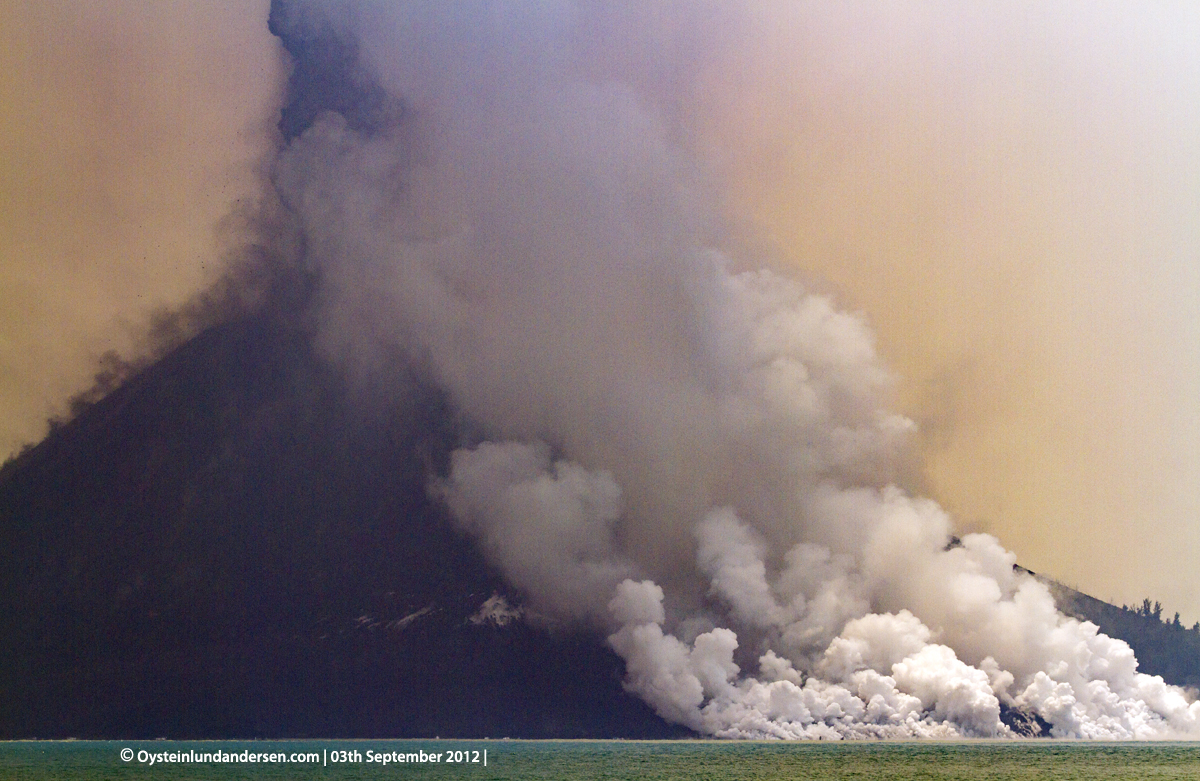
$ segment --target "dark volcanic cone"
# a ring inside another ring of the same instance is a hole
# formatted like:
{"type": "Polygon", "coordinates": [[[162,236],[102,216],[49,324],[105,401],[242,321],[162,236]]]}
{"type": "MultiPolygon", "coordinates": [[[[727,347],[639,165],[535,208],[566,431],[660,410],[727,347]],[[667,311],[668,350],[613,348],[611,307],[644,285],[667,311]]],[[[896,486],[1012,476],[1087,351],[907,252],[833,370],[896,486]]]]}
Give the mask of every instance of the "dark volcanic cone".
{"type": "MultiPolygon", "coordinates": [[[[583,41],[611,40],[603,14],[420,4],[400,6],[273,0],[269,25],[293,60],[272,176],[282,209],[280,252],[263,239],[264,293],[232,296],[259,314],[232,314],[96,404],[0,472],[0,698],[0,736],[667,736],[671,729],[623,691],[621,679],[664,718],[711,736],[801,738],[1050,735],[1119,739],[1200,735],[1200,702],[1140,672],[1129,647],[1058,611],[1049,586],[1021,571],[996,537],[974,533],[951,545],[952,519],[936,504],[893,484],[913,423],[887,409],[894,386],[866,322],[819,292],[745,257],[704,160],[693,160],[679,118],[654,96],[659,47],[625,51],[608,68],[583,41]],[[597,638],[568,632],[573,625],[603,627],[625,666],[597,638]],[[522,598],[541,618],[521,618],[522,598]]],[[[1187,631],[1177,620],[1159,635],[1172,641],[1187,631]]]]}
{"type": "Polygon", "coordinates": [[[504,585],[469,543],[454,532],[426,496],[426,465],[452,442],[437,395],[416,390],[407,409],[367,419],[349,412],[338,379],[317,359],[304,337],[263,317],[212,328],[147,370],[0,470],[0,737],[471,736],[664,736],[676,733],[621,687],[622,664],[597,638],[536,629],[524,621],[470,620],[504,585]]]}
{"type": "MultiPolygon", "coordinates": [[[[292,318],[259,313],[208,329],[89,408],[0,472],[0,738],[99,737],[403,736],[658,737],[682,734],[622,689],[623,664],[598,637],[546,630],[509,615],[518,602],[469,541],[455,532],[426,492],[431,466],[444,463],[457,435],[442,398],[417,382],[385,404],[361,404],[362,386],[350,400],[338,374],[317,356],[307,336],[281,323],[292,318]]],[[[310,26],[275,1],[269,22],[295,64],[279,126],[285,142],[298,137],[322,112],[337,112],[357,131],[368,134],[399,119],[403,111],[360,64],[357,42],[329,26],[310,26]]],[[[314,281],[295,268],[266,273],[287,278],[293,300],[276,291],[259,311],[301,313],[314,281]]]]}

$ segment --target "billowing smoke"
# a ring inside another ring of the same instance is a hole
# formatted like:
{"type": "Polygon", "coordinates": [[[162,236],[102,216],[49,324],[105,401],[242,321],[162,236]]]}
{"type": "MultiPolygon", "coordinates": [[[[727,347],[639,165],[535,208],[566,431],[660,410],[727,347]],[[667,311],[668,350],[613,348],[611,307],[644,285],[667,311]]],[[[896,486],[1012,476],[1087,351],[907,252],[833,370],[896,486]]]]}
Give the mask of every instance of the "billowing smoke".
{"type": "Polygon", "coordinates": [[[687,89],[735,20],[700,3],[651,12],[544,2],[294,3],[275,7],[273,22],[292,37],[334,35],[390,98],[370,122],[327,111],[290,144],[277,162],[276,185],[304,226],[305,263],[320,278],[313,318],[324,351],[351,373],[385,386],[397,359],[418,367],[446,392],[480,438],[453,453],[449,472],[431,483],[454,517],[523,596],[530,615],[598,628],[627,665],[626,685],[665,718],[707,734],[726,737],[1002,736],[1012,734],[1013,713],[1048,723],[1054,736],[1129,738],[1200,735],[1200,702],[1139,672],[1129,647],[1057,612],[1045,585],[1014,569],[1015,557],[987,534],[953,539],[950,519],[936,504],[895,487],[895,464],[914,425],[887,409],[892,379],[879,362],[865,321],[794,279],[744,258],[702,162],[691,153],[671,97],[687,89]]]}

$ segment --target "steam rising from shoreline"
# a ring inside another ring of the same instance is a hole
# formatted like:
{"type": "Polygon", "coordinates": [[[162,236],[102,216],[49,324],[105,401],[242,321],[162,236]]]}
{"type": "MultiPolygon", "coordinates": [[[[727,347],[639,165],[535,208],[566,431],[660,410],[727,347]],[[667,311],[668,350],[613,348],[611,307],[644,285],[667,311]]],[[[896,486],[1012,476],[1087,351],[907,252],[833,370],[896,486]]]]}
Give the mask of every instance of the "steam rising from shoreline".
{"type": "Polygon", "coordinates": [[[588,35],[613,28],[616,17],[570,3],[458,3],[453,5],[290,3],[279,22],[290,29],[333,29],[356,40],[379,85],[404,108],[379,128],[355,127],[339,114],[324,114],[283,152],[275,169],[278,191],[304,225],[307,263],[322,280],[314,317],[324,349],[354,372],[377,376],[397,356],[424,368],[487,439],[454,452],[449,473],[434,485],[462,530],[473,536],[537,613],[601,628],[628,668],[626,685],[669,720],[721,737],[997,736],[1013,734],[1005,713],[1036,715],[1058,736],[1129,738],[1200,736],[1200,705],[1158,679],[1139,674],[1129,647],[1057,612],[1045,586],[1012,568],[1016,558],[989,535],[968,535],[951,546],[951,521],[938,506],[894,487],[895,464],[914,425],[887,409],[891,384],[865,322],[790,278],[742,263],[704,170],[683,146],[654,61],[639,61],[657,49],[620,51],[619,66],[603,67],[588,35]]]}

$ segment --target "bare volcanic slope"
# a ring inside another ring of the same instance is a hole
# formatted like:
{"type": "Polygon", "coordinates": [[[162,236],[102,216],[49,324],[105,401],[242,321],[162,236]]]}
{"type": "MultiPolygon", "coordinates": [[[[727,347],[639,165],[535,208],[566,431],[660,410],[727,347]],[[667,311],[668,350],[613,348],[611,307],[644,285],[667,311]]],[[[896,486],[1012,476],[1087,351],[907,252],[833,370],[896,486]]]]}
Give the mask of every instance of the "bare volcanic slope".
{"type": "Polygon", "coordinates": [[[680,733],[621,688],[622,663],[598,638],[543,629],[510,617],[502,581],[426,496],[427,470],[452,444],[447,415],[437,395],[414,386],[408,407],[384,415],[353,412],[340,381],[313,353],[305,337],[263,317],[213,327],[152,366],[0,470],[0,738],[54,737],[511,736],[666,736],[680,733]]]}
{"type": "MultiPolygon", "coordinates": [[[[455,422],[439,394],[413,382],[407,406],[387,413],[366,413],[302,334],[264,315],[211,328],[165,357],[0,470],[0,737],[186,737],[381,736],[660,737],[683,734],[622,689],[623,665],[598,636],[544,629],[516,614],[520,601],[429,498],[425,483],[457,441],[455,422]]],[[[1172,627],[1050,583],[1061,607],[1137,648],[1142,670],[1178,685],[1197,684],[1194,630],[1174,632],[1177,642],[1157,642],[1172,627]]]]}

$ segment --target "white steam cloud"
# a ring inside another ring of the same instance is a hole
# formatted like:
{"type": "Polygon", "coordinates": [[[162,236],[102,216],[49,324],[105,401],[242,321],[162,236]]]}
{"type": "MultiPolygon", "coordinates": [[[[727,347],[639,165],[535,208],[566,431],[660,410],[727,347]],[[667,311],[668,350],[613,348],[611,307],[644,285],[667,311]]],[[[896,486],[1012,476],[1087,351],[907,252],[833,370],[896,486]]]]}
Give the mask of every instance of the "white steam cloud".
{"type": "Polygon", "coordinates": [[[295,24],[332,23],[357,36],[382,85],[408,109],[396,126],[371,134],[358,133],[337,115],[326,115],[284,152],[276,168],[279,190],[306,227],[306,261],[321,274],[318,320],[324,348],[354,371],[380,372],[396,354],[425,368],[490,440],[453,454],[451,473],[435,487],[457,520],[540,615],[599,626],[627,666],[627,686],[665,718],[710,735],[730,737],[1004,736],[1006,710],[1041,717],[1057,736],[1104,738],[1200,736],[1200,702],[1139,672],[1128,645],[1058,613],[1045,586],[1013,569],[1014,557],[989,535],[970,535],[951,548],[951,520],[933,503],[891,486],[892,466],[913,424],[886,410],[890,382],[863,321],[789,278],[735,260],[702,168],[685,153],[669,107],[652,98],[664,72],[650,45],[618,52],[619,67],[597,66],[595,34],[613,35],[616,16],[568,3],[399,3],[293,5],[295,24]]]}

